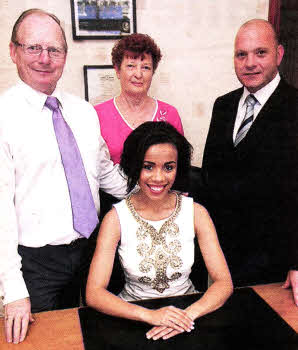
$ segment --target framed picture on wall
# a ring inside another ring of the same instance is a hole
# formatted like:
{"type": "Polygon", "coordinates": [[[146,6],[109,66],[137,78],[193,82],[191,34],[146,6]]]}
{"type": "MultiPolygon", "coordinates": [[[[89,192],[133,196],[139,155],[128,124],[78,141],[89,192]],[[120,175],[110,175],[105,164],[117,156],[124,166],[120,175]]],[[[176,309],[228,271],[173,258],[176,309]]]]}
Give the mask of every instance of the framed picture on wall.
{"type": "Polygon", "coordinates": [[[120,94],[120,84],[114,69],[112,65],[84,65],[83,69],[84,73],[85,99],[93,105],[103,102],[116,96],[120,94]]]}
{"type": "Polygon", "coordinates": [[[136,0],[124,0],[126,1],[118,0],[111,1],[93,0],[70,0],[71,6],[72,25],[73,37],[74,40],[106,39],[118,39],[126,35],[136,32],[136,0]]]}

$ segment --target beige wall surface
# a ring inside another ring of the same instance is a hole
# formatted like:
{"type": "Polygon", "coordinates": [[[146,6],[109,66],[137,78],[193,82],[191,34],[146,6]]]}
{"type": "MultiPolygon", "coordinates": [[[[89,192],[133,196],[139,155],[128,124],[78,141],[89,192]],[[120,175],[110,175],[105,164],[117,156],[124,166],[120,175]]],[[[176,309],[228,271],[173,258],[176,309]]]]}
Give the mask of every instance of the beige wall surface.
{"type": "MultiPolygon", "coordinates": [[[[240,86],[234,74],[233,63],[233,43],[235,34],[239,26],[245,21],[252,18],[267,18],[269,4],[269,0],[140,0],[136,0],[137,6],[137,32],[148,34],[154,38],[161,49],[163,56],[162,60],[154,76],[150,94],[159,99],[174,105],[179,110],[187,137],[194,147],[194,155],[193,164],[200,166],[205,142],[209,126],[212,108],[215,98],[240,86]]],[[[70,0],[0,0],[0,13],[1,17],[0,28],[0,58],[1,68],[0,93],[16,82],[17,78],[16,69],[9,56],[8,47],[12,26],[21,12],[29,8],[38,7],[54,13],[60,18],[65,29],[69,47],[68,59],[63,76],[59,84],[63,88],[72,93],[84,97],[83,65],[104,65],[111,64],[110,52],[115,40],[96,40],[74,41],[72,37],[70,0]]]]}

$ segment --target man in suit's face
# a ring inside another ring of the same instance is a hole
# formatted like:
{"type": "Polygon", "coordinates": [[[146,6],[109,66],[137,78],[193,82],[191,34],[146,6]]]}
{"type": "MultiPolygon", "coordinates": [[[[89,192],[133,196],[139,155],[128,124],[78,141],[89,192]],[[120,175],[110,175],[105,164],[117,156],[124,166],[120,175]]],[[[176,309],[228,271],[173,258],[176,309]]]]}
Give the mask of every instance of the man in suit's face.
{"type": "Polygon", "coordinates": [[[278,67],[282,59],[284,51],[282,45],[279,45],[273,29],[270,24],[266,21],[259,19],[259,20],[250,20],[240,27],[235,40],[234,55],[234,65],[236,74],[240,82],[252,93],[257,91],[262,88],[274,79],[278,71],[278,67]]]}

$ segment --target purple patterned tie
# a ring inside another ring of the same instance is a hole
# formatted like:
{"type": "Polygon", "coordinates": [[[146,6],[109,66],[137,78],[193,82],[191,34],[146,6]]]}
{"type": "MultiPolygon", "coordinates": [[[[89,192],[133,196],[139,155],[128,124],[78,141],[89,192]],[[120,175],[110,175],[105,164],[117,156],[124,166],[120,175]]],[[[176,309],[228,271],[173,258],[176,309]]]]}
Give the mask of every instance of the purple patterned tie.
{"type": "Polygon", "coordinates": [[[53,123],[57,141],[59,148],[67,182],[68,184],[73,216],[73,226],[75,230],[88,239],[98,223],[98,218],[97,213],[84,167],[80,152],[73,134],[70,128],[64,119],[60,110],[58,101],[55,97],[49,96],[46,101],[45,106],[53,111],[53,123]]]}

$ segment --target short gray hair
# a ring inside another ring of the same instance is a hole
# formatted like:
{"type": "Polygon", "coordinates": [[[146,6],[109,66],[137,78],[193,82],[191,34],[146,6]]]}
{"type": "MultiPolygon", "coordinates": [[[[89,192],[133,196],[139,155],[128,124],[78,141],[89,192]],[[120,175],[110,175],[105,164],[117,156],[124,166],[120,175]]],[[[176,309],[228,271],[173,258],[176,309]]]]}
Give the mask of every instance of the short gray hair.
{"type": "Polygon", "coordinates": [[[52,18],[59,26],[61,30],[64,42],[64,48],[66,53],[68,50],[68,46],[67,44],[65,32],[61,25],[61,23],[57,16],[41,9],[36,8],[32,8],[25,11],[21,14],[15,23],[13,27],[11,38],[11,43],[16,43],[17,41],[17,34],[20,26],[24,19],[30,15],[35,14],[39,14],[48,16],[52,18]]]}

